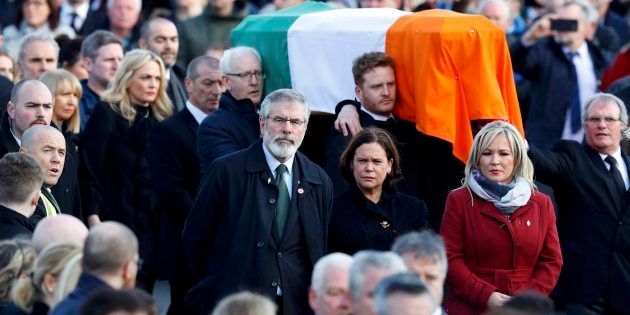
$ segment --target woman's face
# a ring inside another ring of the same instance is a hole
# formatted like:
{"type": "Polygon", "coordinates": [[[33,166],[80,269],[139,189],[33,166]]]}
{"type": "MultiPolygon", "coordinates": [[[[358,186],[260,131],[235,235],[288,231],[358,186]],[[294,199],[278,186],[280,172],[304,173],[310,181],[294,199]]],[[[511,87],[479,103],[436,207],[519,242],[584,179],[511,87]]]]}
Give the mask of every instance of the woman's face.
{"type": "Polygon", "coordinates": [[[507,138],[504,134],[499,134],[481,154],[479,161],[479,167],[483,175],[490,180],[502,184],[507,184],[511,182],[514,168],[514,156],[507,138]]]}
{"type": "Polygon", "coordinates": [[[79,98],[79,94],[68,82],[60,83],[55,97],[54,110],[54,116],[58,122],[63,122],[69,119],[74,113],[78,107],[79,98]]]}
{"type": "Polygon", "coordinates": [[[127,89],[128,94],[132,102],[137,105],[144,106],[148,106],[156,100],[159,89],[160,88],[161,80],[160,65],[155,61],[150,61],[135,71],[130,81],[130,85],[127,89]]]}
{"type": "Polygon", "coordinates": [[[22,12],[24,19],[28,25],[32,27],[37,28],[41,26],[46,22],[48,18],[51,13],[51,10],[46,0],[25,0],[22,6],[22,12]]]}
{"type": "Polygon", "coordinates": [[[364,193],[375,192],[380,192],[382,189],[382,185],[387,175],[391,171],[392,165],[392,161],[387,159],[387,156],[385,151],[379,143],[364,143],[356,149],[352,163],[352,169],[354,177],[359,189],[364,193]]]}
{"type": "Polygon", "coordinates": [[[12,82],[14,78],[13,73],[13,64],[12,60],[8,57],[3,55],[0,55],[0,75],[4,76],[10,80],[12,82]]]}

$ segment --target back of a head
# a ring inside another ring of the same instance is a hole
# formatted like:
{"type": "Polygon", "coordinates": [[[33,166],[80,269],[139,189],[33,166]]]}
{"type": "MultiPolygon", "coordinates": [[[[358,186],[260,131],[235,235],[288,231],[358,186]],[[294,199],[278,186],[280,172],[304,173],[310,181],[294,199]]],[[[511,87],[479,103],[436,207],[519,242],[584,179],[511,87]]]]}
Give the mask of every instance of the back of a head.
{"type": "Polygon", "coordinates": [[[124,312],[136,315],[157,315],[154,299],[147,293],[139,289],[129,289],[121,290],[105,289],[93,293],[84,303],[79,313],[81,315],[109,315],[120,314],[124,312]]]}
{"type": "Polygon", "coordinates": [[[55,216],[43,218],[37,225],[33,234],[33,242],[36,252],[39,253],[50,244],[65,241],[71,241],[82,247],[88,234],[88,230],[84,223],[73,216],[65,214],[61,214],[55,216]]]}
{"type": "Polygon", "coordinates": [[[397,238],[392,247],[392,251],[401,256],[408,254],[410,254],[416,257],[422,257],[431,261],[442,265],[445,273],[447,268],[447,260],[445,246],[444,242],[441,236],[430,230],[426,230],[421,232],[411,232],[397,238]]]}
{"type": "Polygon", "coordinates": [[[138,255],[138,240],[132,231],[127,227],[122,224],[111,221],[99,224],[91,229],[85,241],[83,253],[83,267],[85,271],[97,275],[111,275],[116,273],[127,263],[138,255]]]}
{"type": "Polygon", "coordinates": [[[13,239],[0,241],[0,304],[4,303],[10,300],[10,294],[14,284],[20,277],[29,274],[33,268],[35,260],[35,254],[33,248],[28,239],[13,239]]]}
{"type": "Polygon", "coordinates": [[[214,315],[275,315],[277,308],[274,302],[267,298],[261,295],[249,292],[241,292],[226,297],[220,301],[211,314],[214,315]]]}
{"type": "Polygon", "coordinates": [[[359,299],[364,280],[364,274],[371,269],[378,269],[390,271],[393,274],[407,271],[407,268],[403,260],[396,254],[392,252],[384,252],[372,250],[364,250],[356,253],[353,257],[353,262],[350,268],[349,283],[350,291],[354,300],[359,299]]]}
{"type": "Polygon", "coordinates": [[[39,164],[36,160],[29,156],[13,152],[7,154],[0,159],[0,204],[6,205],[9,204],[23,204],[30,201],[36,191],[40,189],[43,183],[43,175],[39,164]]]}
{"type": "Polygon", "coordinates": [[[339,252],[329,254],[319,259],[316,263],[313,268],[311,283],[311,288],[315,289],[319,294],[324,293],[320,290],[322,289],[325,276],[329,271],[330,268],[342,268],[348,271],[352,263],[354,258],[344,253],[337,253],[339,252]]]}
{"type": "Polygon", "coordinates": [[[507,310],[521,311],[525,314],[532,315],[554,315],[554,302],[549,298],[533,291],[527,291],[515,295],[500,308],[507,310]]]}
{"type": "Polygon", "coordinates": [[[437,306],[434,298],[428,289],[417,276],[407,273],[398,273],[384,278],[378,285],[375,291],[375,300],[376,310],[378,315],[395,315],[404,310],[404,314],[412,314],[409,312],[410,306],[421,306],[422,308],[413,310],[413,314],[422,315],[428,315],[432,313],[437,306]],[[397,294],[401,294],[411,298],[424,298],[422,305],[415,303],[405,303],[408,298],[396,300],[397,306],[387,300],[392,296],[397,294]],[[399,311],[393,310],[395,306],[399,311]]]}

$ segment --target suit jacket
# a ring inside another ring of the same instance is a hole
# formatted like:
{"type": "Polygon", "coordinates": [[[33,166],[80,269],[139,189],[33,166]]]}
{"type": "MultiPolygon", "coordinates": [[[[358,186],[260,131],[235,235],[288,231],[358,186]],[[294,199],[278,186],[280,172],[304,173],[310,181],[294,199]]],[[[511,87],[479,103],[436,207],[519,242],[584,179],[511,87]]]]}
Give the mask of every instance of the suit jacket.
{"type": "MultiPolygon", "coordinates": [[[[520,40],[509,46],[514,70],[522,75],[531,82],[531,95],[525,128],[528,141],[537,147],[547,149],[552,147],[562,136],[567,111],[571,105],[576,75],[572,63],[565,55],[560,45],[548,38],[539,41],[532,47],[524,47],[520,40]]],[[[601,78],[601,72],[607,67],[607,63],[600,50],[591,43],[587,42],[589,53],[593,64],[596,79],[601,78]]]]}
{"type": "Polygon", "coordinates": [[[68,297],[55,306],[55,308],[49,313],[52,315],[75,315],[80,313],[82,306],[91,294],[101,290],[105,290],[107,289],[114,290],[110,286],[99,278],[89,273],[84,271],[80,277],[76,287],[68,296],[68,297]]]}
{"type": "Polygon", "coordinates": [[[246,148],[259,139],[260,135],[259,116],[254,106],[253,102],[249,99],[236,100],[228,91],[221,96],[219,109],[204,119],[201,124],[198,130],[198,152],[201,172],[204,173],[215,159],[246,148]]]}
{"type": "MultiPolygon", "coordinates": [[[[63,213],[73,215],[81,220],[83,219],[78,177],[78,158],[73,150],[66,150],[66,154],[64,166],[62,173],[56,185],[51,188],[52,193],[60,208],[63,213]]],[[[6,153],[19,151],[19,147],[10,130],[9,118],[6,110],[0,123],[0,157],[4,156],[6,153]]],[[[57,127],[53,124],[50,125],[57,127]]],[[[35,223],[39,221],[37,219],[35,223]]]]}
{"type": "Polygon", "coordinates": [[[534,191],[526,204],[515,211],[509,218],[498,210],[493,204],[481,198],[465,187],[452,191],[448,196],[440,233],[444,238],[448,260],[447,282],[451,285],[451,290],[445,300],[444,309],[451,314],[482,314],[486,308],[490,294],[495,291],[509,295],[528,290],[532,290],[547,296],[556,284],[562,264],[562,259],[556,226],[556,219],[550,198],[544,194],[534,191]]]}
{"type": "Polygon", "coordinates": [[[189,276],[190,272],[186,272],[189,268],[182,247],[181,236],[188,213],[192,207],[196,191],[200,181],[200,173],[196,147],[197,129],[199,125],[188,109],[184,109],[158,124],[152,130],[147,149],[147,156],[157,200],[156,209],[159,216],[159,241],[161,245],[158,251],[159,257],[159,276],[166,279],[181,278],[184,274],[189,276]]]}
{"type": "Polygon", "coordinates": [[[295,265],[288,267],[283,264],[285,257],[281,249],[272,239],[272,228],[275,216],[275,205],[278,192],[263,152],[261,139],[245,150],[217,159],[202,179],[196,199],[185,226],[183,236],[184,248],[196,276],[203,279],[189,294],[189,298],[194,301],[215,302],[226,295],[245,289],[253,290],[275,300],[278,283],[267,275],[280,273],[283,292],[283,314],[306,314],[308,310],[306,299],[310,271],[317,260],[325,254],[332,203],[332,184],[325,172],[300,153],[296,153],[293,168],[292,206],[289,213],[300,214],[295,225],[301,227],[304,241],[300,249],[308,255],[306,265],[295,265]],[[306,274],[300,278],[295,274],[306,274]]]}
{"type": "Polygon", "coordinates": [[[180,112],[184,107],[185,109],[186,101],[188,97],[184,82],[186,75],[186,70],[181,67],[175,64],[170,70],[170,77],[168,81],[167,92],[168,96],[172,102],[175,110],[180,112]]]}
{"type": "MultiPolygon", "coordinates": [[[[627,312],[630,308],[630,301],[627,294],[630,290],[630,192],[620,195],[617,191],[612,177],[598,153],[589,147],[573,141],[560,141],[552,151],[543,151],[531,146],[528,153],[534,164],[537,179],[553,187],[558,207],[558,228],[565,263],[553,296],[569,303],[593,304],[601,297],[606,297],[615,312],[627,312]]],[[[630,167],[630,160],[624,155],[625,164],[630,167]]]]}

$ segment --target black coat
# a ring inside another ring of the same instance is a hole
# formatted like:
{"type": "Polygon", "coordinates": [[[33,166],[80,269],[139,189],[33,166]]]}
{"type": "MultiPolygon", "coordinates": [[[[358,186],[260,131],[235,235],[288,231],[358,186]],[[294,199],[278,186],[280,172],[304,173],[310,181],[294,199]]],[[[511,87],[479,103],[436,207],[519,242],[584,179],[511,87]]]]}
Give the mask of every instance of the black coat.
{"type": "Polygon", "coordinates": [[[236,100],[228,91],[221,96],[219,109],[204,119],[200,125],[198,132],[198,152],[201,172],[204,173],[215,159],[246,148],[259,139],[260,135],[259,117],[252,101],[248,98],[240,100],[236,100]]]}
{"type": "MultiPolygon", "coordinates": [[[[528,141],[539,148],[548,149],[561,139],[567,111],[571,105],[576,74],[572,63],[565,55],[560,45],[550,38],[539,40],[533,47],[525,47],[520,40],[510,46],[510,51],[514,71],[519,73],[531,82],[531,97],[525,125],[525,129],[528,141]]],[[[601,78],[601,72],[608,66],[600,50],[587,41],[589,53],[593,64],[596,79],[601,78]]]]}
{"type": "MultiPolygon", "coordinates": [[[[78,177],[78,172],[79,162],[77,154],[72,150],[66,150],[66,153],[63,171],[56,185],[51,188],[52,193],[60,208],[63,213],[73,215],[81,220],[83,219],[78,177]]],[[[6,153],[19,151],[19,147],[10,130],[9,119],[7,112],[2,115],[2,120],[0,123],[0,157],[4,156],[6,153]]],[[[53,124],[50,125],[57,127],[53,124]]],[[[35,223],[39,221],[37,219],[35,223]]]]}
{"type": "Polygon", "coordinates": [[[186,70],[181,67],[175,64],[170,71],[170,77],[168,81],[167,90],[167,94],[170,100],[172,101],[174,109],[177,111],[181,111],[185,107],[188,97],[187,92],[185,86],[184,80],[186,76],[186,70]],[[179,90],[179,98],[175,93],[175,89],[179,90]]]}
{"type": "Polygon", "coordinates": [[[21,214],[17,212],[2,205],[0,205],[0,240],[11,239],[17,236],[21,235],[25,236],[29,238],[34,230],[35,226],[28,218],[21,214]]]}
{"type": "Polygon", "coordinates": [[[388,251],[397,237],[411,231],[418,231],[428,226],[428,211],[425,203],[417,198],[398,192],[394,189],[384,189],[380,202],[376,204],[365,197],[356,186],[352,186],[348,191],[334,198],[331,220],[329,227],[329,252],[342,252],[352,255],[358,251],[368,249],[388,251]]]}
{"type": "Polygon", "coordinates": [[[198,123],[188,109],[184,108],[183,110],[155,126],[152,131],[147,148],[147,157],[157,198],[156,210],[159,217],[159,274],[163,279],[172,279],[190,275],[185,271],[189,269],[182,246],[181,236],[188,213],[192,207],[196,191],[200,181],[199,163],[197,157],[196,142],[198,123]]]}
{"type": "Polygon", "coordinates": [[[277,245],[271,238],[277,192],[262,149],[262,141],[258,141],[245,150],[217,159],[202,179],[194,205],[187,220],[183,235],[185,251],[195,274],[203,279],[189,294],[190,300],[201,300],[210,304],[229,294],[245,289],[256,291],[272,299],[276,297],[277,282],[268,279],[268,275],[280,272],[283,291],[283,314],[308,314],[306,294],[310,279],[310,272],[316,261],[326,253],[328,226],[332,205],[332,184],[325,172],[300,153],[296,153],[293,168],[292,204],[290,212],[300,214],[297,223],[303,231],[302,237],[305,241],[301,248],[307,255],[305,265],[284,266],[284,261],[290,253],[282,254],[277,245]],[[297,278],[296,273],[307,275],[297,278]]]}
{"type": "MultiPolygon", "coordinates": [[[[553,187],[559,211],[557,223],[564,263],[558,283],[552,295],[569,303],[592,304],[605,295],[615,312],[628,312],[630,305],[628,294],[630,290],[630,192],[620,195],[617,191],[614,181],[598,153],[587,146],[573,141],[560,141],[552,151],[545,151],[530,147],[529,154],[533,162],[537,179],[553,187]]],[[[623,155],[626,165],[630,167],[630,159],[623,155]]]]}

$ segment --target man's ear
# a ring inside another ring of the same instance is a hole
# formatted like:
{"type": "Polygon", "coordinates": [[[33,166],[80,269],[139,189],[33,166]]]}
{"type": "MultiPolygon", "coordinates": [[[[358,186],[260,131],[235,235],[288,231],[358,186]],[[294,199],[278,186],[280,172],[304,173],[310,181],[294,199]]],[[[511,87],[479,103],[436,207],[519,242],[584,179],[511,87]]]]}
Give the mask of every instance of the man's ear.
{"type": "Polygon", "coordinates": [[[21,154],[27,154],[27,150],[28,151],[25,147],[19,147],[19,151],[17,151],[21,154]]]}
{"type": "Polygon", "coordinates": [[[362,98],[362,92],[361,88],[357,85],[356,87],[355,85],[355,95],[360,102],[363,103],[362,98]]]}
{"type": "Polygon", "coordinates": [[[221,79],[225,88],[228,90],[230,89],[230,81],[226,75],[223,75],[221,79]]]}
{"type": "Polygon", "coordinates": [[[12,101],[9,101],[7,104],[7,112],[8,116],[12,119],[14,119],[15,113],[15,103],[14,105],[12,101]]]}
{"type": "Polygon", "coordinates": [[[31,205],[36,207],[38,205],[40,197],[41,192],[38,188],[38,190],[36,190],[31,201],[31,205]]]}
{"type": "Polygon", "coordinates": [[[83,67],[87,70],[86,71],[90,72],[92,71],[93,63],[92,59],[88,57],[83,57],[82,59],[83,63],[83,67]]]}
{"type": "Polygon", "coordinates": [[[308,300],[310,308],[314,311],[316,310],[317,306],[317,301],[316,303],[317,298],[317,294],[315,290],[311,287],[308,290],[308,300]]]}

